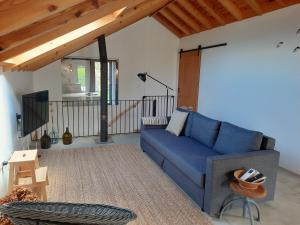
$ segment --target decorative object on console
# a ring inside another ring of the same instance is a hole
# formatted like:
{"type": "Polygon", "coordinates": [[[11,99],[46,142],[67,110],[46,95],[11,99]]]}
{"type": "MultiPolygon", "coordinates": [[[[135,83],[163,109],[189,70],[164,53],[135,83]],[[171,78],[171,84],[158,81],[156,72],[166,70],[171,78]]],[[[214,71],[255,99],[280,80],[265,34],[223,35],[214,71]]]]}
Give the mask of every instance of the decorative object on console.
{"type": "Polygon", "coordinates": [[[243,206],[243,217],[251,219],[249,224],[254,225],[254,220],[260,222],[260,210],[258,204],[252,199],[258,199],[265,198],[267,194],[266,189],[262,185],[263,181],[259,183],[255,183],[247,182],[241,179],[241,177],[248,177],[246,180],[254,176],[259,172],[251,168],[248,171],[241,169],[234,171],[234,176],[236,180],[230,182],[229,185],[231,191],[239,197],[234,197],[230,200],[224,203],[221,209],[219,217],[221,221],[223,215],[225,211],[229,208],[235,203],[241,201],[243,206]],[[251,205],[252,207],[253,205],[257,212],[257,216],[255,219],[253,216],[251,205]],[[247,216],[248,213],[248,218],[247,216]]]}
{"type": "MultiPolygon", "coordinates": [[[[234,176],[237,181],[239,185],[242,189],[255,190],[259,188],[259,186],[260,186],[265,182],[266,178],[262,180],[261,181],[256,183],[255,181],[250,182],[249,179],[254,177],[258,174],[260,174],[262,175],[261,179],[263,176],[263,175],[257,171],[256,170],[246,179],[245,180],[241,179],[244,174],[248,172],[249,171],[243,170],[245,169],[242,169],[234,171],[234,176]]],[[[258,179],[260,179],[259,177],[258,179]]]]}
{"type": "Polygon", "coordinates": [[[52,130],[49,134],[49,135],[51,139],[51,144],[57,144],[58,142],[58,134],[54,129],[53,127],[52,130]]]}
{"type": "Polygon", "coordinates": [[[168,111],[169,97],[169,90],[172,90],[173,92],[173,89],[167,85],[162,82],[151,76],[146,72],[142,73],[138,73],[137,75],[141,81],[146,82],[147,78],[148,77],[160,84],[164,86],[165,87],[167,91],[166,96],[167,94],[166,107],[166,115],[168,115],[168,111]]]}
{"type": "MultiPolygon", "coordinates": [[[[33,193],[31,189],[23,187],[18,187],[14,189],[13,190],[13,191],[7,194],[7,195],[0,199],[0,205],[3,205],[11,202],[20,201],[37,201],[38,199],[38,197],[33,193]]],[[[0,224],[3,225],[15,225],[5,216],[0,215],[0,224]]]]}
{"type": "Polygon", "coordinates": [[[44,130],[44,134],[41,138],[40,141],[42,150],[43,149],[49,149],[51,146],[51,139],[49,135],[48,135],[46,130],[44,130]]]}
{"type": "Polygon", "coordinates": [[[63,135],[62,140],[63,138],[63,143],[64,145],[68,145],[72,144],[72,135],[69,131],[69,129],[70,128],[66,127],[66,130],[64,134],[63,135]]]}
{"type": "Polygon", "coordinates": [[[184,112],[176,110],[175,110],[167,127],[166,130],[173,134],[177,136],[179,136],[182,131],[183,128],[185,124],[185,122],[189,113],[188,112],[184,112]]]}

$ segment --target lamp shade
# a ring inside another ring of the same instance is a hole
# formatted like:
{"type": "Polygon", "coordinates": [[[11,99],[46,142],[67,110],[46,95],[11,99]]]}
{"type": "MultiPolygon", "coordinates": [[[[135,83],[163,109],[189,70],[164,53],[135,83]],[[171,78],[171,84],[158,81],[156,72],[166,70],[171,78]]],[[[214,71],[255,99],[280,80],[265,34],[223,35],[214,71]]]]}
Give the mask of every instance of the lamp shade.
{"type": "Polygon", "coordinates": [[[147,73],[138,73],[137,75],[140,79],[141,80],[144,82],[146,81],[146,77],[147,73]]]}

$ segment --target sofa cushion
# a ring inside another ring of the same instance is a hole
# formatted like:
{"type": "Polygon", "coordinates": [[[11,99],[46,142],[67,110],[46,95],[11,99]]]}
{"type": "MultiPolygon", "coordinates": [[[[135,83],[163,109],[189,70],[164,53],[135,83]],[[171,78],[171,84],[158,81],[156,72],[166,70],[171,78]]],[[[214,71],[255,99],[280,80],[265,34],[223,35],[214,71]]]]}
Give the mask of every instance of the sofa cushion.
{"type": "Polygon", "coordinates": [[[248,130],[234,125],[226,122],[222,122],[217,140],[213,148],[216,151],[223,154],[237,153],[241,153],[255,150],[259,150],[261,145],[262,141],[263,134],[260,132],[248,130]]]}
{"type": "Polygon", "coordinates": [[[188,117],[188,112],[184,112],[176,110],[175,110],[167,127],[166,130],[173,134],[177,136],[179,136],[181,132],[182,131],[186,121],[187,115],[188,117]]]}
{"type": "Polygon", "coordinates": [[[216,120],[206,117],[198,113],[193,113],[192,118],[191,116],[191,121],[188,121],[188,123],[191,123],[190,130],[188,137],[189,136],[195,139],[206,146],[210,148],[214,146],[218,133],[220,125],[220,122],[216,120]]]}
{"type": "Polygon", "coordinates": [[[166,131],[162,129],[156,129],[154,130],[146,130],[142,132],[142,139],[144,139],[171,162],[197,185],[203,188],[204,184],[204,178],[206,171],[206,159],[210,156],[219,155],[219,153],[213,151],[192,138],[184,136],[175,136],[166,131]]]}

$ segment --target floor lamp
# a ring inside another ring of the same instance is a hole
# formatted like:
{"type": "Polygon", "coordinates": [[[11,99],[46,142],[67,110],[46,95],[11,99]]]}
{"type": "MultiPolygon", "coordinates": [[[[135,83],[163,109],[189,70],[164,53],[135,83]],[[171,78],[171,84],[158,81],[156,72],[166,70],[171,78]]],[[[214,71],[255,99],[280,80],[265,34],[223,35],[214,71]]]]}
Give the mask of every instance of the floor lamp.
{"type": "Polygon", "coordinates": [[[173,89],[167,85],[153,77],[146,72],[144,73],[138,73],[137,75],[141,81],[146,82],[147,78],[148,77],[160,84],[164,86],[167,90],[167,96],[166,111],[166,116],[168,116],[168,108],[169,100],[168,102],[169,98],[169,90],[172,90],[173,92],[173,89]]]}

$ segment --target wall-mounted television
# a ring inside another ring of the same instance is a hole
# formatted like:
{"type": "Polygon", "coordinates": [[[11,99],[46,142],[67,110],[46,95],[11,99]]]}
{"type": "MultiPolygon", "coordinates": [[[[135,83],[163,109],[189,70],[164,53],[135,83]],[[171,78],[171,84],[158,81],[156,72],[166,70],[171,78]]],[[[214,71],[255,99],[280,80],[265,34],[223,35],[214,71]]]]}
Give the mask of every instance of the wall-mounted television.
{"type": "Polygon", "coordinates": [[[48,90],[44,90],[46,91],[41,91],[24,95],[22,97],[22,124],[23,136],[25,136],[29,134],[42,126],[47,123],[48,123],[49,119],[49,103],[48,90]]]}

